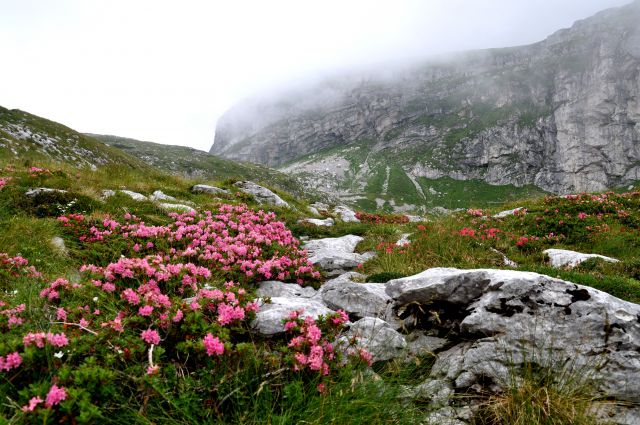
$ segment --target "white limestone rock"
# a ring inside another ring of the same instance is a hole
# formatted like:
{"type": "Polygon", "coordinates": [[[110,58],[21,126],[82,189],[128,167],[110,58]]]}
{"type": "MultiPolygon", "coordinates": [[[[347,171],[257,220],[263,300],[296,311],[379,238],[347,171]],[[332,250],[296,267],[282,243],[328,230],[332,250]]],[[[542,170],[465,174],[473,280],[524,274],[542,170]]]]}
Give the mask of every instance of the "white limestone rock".
{"type": "Polygon", "coordinates": [[[267,297],[282,297],[293,298],[297,297],[304,298],[312,298],[317,295],[317,291],[311,287],[303,287],[297,284],[280,282],[281,281],[263,281],[258,284],[257,295],[262,298],[267,297]]]}
{"type": "Polygon", "coordinates": [[[299,220],[298,223],[309,223],[318,226],[332,227],[335,223],[333,219],[331,218],[327,218],[323,220],[312,218],[304,218],[306,219],[299,220]]]}
{"type": "Polygon", "coordinates": [[[371,258],[374,254],[369,253],[361,254],[354,252],[357,244],[364,239],[360,236],[350,235],[337,238],[327,238],[310,240],[304,243],[303,247],[308,253],[310,261],[327,271],[334,272],[345,271],[356,267],[371,258]]]}
{"type": "Polygon", "coordinates": [[[195,193],[206,193],[214,195],[227,195],[230,193],[228,190],[213,186],[202,184],[197,184],[197,185],[192,186],[191,191],[195,193]]]}
{"type": "Polygon", "coordinates": [[[262,204],[266,204],[276,206],[289,207],[289,204],[272,191],[251,181],[242,181],[234,183],[234,186],[238,188],[243,192],[251,195],[255,198],[258,203],[262,204]]]}
{"type": "Polygon", "coordinates": [[[25,196],[30,197],[35,197],[42,194],[49,193],[65,193],[68,191],[60,189],[48,188],[40,187],[42,188],[37,188],[29,189],[25,194],[25,196]]]}
{"type": "Polygon", "coordinates": [[[357,346],[366,350],[373,356],[373,361],[383,361],[392,359],[404,355],[407,345],[403,335],[393,329],[391,325],[379,318],[365,317],[350,325],[344,336],[340,338],[339,343],[343,345],[354,338],[356,338],[357,346]]]}
{"type": "Polygon", "coordinates": [[[154,202],[159,201],[167,201],[176,202],[177,200],[176,198],[165,194],[160,190],[157,190],[153,192],[153,193],[149,198],[150,200],[154,202]]]}
{"type": "Polygon", "coordinates": [[[551,266],[558,268],[565,267],[572,268],[589,259],[593,258],[597,258],[607,262],[615,263],[620,261],[616,259],[597,254],[587,254],[569,250],[559,249],[548,249],[542,252],[547,255],[549,258],[551,266]]]}
{"type": "Polygon", "coordinates": [[[340,218],[344,222],[360,222],[360,220],[356,217],[356,213],[351,209],[346,206],[342,205],[334,208],[334,214],[340,218]]]}
{"type": "Polygon", "coordinates": [[[295,297],[271,297],[271,302],[267,304],[265,303],[261,304],[255,319],[251,324],[252,328],[263,335],[274,335],[278,333],[284,332],[284,320],[288,317],[290,313],[296,310],[304,310],[300,317],[312,317],[316,320],[318,316],[334,313],[321,302],[309,298],[295,297]]]}

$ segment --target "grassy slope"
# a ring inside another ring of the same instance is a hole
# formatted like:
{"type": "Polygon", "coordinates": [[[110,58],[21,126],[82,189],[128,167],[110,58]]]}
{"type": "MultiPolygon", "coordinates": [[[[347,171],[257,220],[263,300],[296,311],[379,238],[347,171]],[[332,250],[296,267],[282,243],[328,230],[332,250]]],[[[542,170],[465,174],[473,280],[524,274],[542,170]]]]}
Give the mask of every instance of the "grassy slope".
{"type": "Polygon", "coordinates": [[[7,161],[42,161],[73,164],[77,166],[86,167],[92,165],[112,165],[144,169],[148,168],[143,162],[119,150],[108,146],[95,139],[77,132],[61,124],[18,110],[10,110],[0,107],[0,159],[7,161]]]}
{"type": "Polygon", "coordinates": [[[276,187],[298,196],[304,196],[306,192],[295,179],[267,167],[248,163],[243,163],[222,159],[214,155],[188,147],[160,144],[116,136],[89,134],[94,138],[123,151],[150,164],[159,169],[194,179],[203,178],[220,181],[232,178],[259,182],[276,187]]]}

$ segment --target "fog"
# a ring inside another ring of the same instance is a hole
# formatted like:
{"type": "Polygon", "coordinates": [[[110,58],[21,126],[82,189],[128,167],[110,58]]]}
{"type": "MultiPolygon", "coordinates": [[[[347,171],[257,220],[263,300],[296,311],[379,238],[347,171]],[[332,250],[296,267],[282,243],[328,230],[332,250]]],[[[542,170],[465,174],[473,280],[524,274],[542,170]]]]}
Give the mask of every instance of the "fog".
{"type": "Polygon", "coordinates": [[[3,55],[0,70],[0,106],[24,110],[65,124],[79,131],[117,135],[168,144],[178,144],[206,150],[212,145],[216,120],[237,102],[251,95],[318,79],[324,76],[410,63],[443,53],[485,48],[527,44],[541,40],[556,31],[606,8],[624,5],[630,0],[396,0],[255,1],[59,0],[0,0],[0,51],[3,55]]]}

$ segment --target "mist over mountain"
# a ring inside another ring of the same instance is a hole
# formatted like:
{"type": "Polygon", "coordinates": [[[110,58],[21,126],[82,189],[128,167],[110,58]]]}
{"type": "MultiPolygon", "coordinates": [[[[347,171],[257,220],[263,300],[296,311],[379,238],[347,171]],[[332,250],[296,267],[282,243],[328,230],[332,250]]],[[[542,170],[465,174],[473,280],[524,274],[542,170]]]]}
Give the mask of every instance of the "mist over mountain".
{"type": "Polygon", "coordinates": [[[540,42],[525,46],[474,51],[443,56],[409,66],[394,66],[332,78],[272,95],[248,99],[232,108],[219,120],[211,153],[230,159],[249,161],[278,167],[307,179],[307,185],[332,191],[358,202],[415,206],[427,204],[437,195],[444,182],[470,181],[493,185],[534,186],[541,190],[556,193],[602,190],[627,185],[640,179],[640,1],[625,6],[606,10],[559,31],[540,42]]]}

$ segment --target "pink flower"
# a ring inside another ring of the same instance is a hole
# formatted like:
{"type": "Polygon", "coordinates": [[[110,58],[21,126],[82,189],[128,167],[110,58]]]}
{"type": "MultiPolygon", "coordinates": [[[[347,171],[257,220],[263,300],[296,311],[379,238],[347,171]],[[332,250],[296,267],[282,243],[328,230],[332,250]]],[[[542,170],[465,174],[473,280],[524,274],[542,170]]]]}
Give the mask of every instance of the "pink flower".
{"type": "Polygon", "coordinates": [[[62,347],[68,345],[68,340],[65,334],[64,333],[56,334],[48,333],[46,337],[47,337],[47,341],[52,345],[56,347],[62,347]]]}
{"type": "Polygon", "coordinates": [[[13,353],[9,354],[5,357],[0,357],[0,370],[8,371],[12,369],[16,368],[20,366],[22,362],[22,358],[18,352],[13,353]]]}
{"type": "Polygon", "coordinates": [[[46,407],[50,408],[55,405],[60,403],[63,400],[65,400],[67,395],[64,387],[58,387],[54,384],[49,391],[46,397],[45,404],[46,407]]]}
{"type": "Polygon", "coordinates": [[[224,352],[224,346],[221,342],[218,337],[213,337],[212,333],[208,333],[203,340],[203,343],[205,347],[206,351],[209,356],[215,355],[222,355],[224,352]]]}
{"type": "Polygon", "coordinates": [[[173,318],[172,317],[172,321],[176,323],[181,321],[183,317],[183,313],[182,310],[177,310],[177,311],[173,318]]]}
{"type": "Polygon", "coordinates": [[[141,333],[141,338],[147,343],[156,345],[160,343],[160,337],[157,331],[151,329],[147,329],[141,333]]]}
{"type": "Polygon", "coordinates": [[[57,309],[56,314],[57,320],[60,320],[65,321],[67,318],[67,314],[64,308],[61,307],[57,309]]]}
{"type": "Polygon", "coordinates": [[[138,313],[142,316],[150,316],[152,313],[154,309],[154,307],[150,305],[146,305],[144,306],[139,308],[138,313]]]}
{"type": "Polygon", "coordinates": [[[32,411],[36,408],[38,404],[42,403],[44,401],[39,397],[34,397],[29,400],[29,404],[24,406],[20,409],[24,412],[28,412],[32,411]]]}

